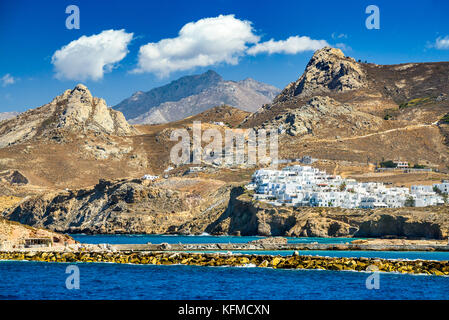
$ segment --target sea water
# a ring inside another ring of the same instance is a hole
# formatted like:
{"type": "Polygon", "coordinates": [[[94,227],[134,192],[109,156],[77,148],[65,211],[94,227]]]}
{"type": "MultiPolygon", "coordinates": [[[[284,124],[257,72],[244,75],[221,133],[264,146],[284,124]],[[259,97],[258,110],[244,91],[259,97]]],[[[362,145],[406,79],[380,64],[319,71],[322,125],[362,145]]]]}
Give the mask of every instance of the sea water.
{"type": "MultiPolygon", "coordinates": [[[[367,278],[373,273],[346,271],[305,270],[285,270],[249,267],[208,267],[176,265],[164,266],[103,263],[78,263],[74,264],[16,261],[0,261],[0,299],[449,299],[449,277],[387,273],[378,273],[379,281],[379,289],[368,289],[366,285],[367,278]],[[66,271],[69,265],[76,265],[79,269],[80,289],[67,289],[66,282],[68,275],[66,271]]],[[[74,235],[75,239],[87,243],[163,243],[211,243],[246,242],[260,237],[167,236],[102,236],[74,235]]],[[[330,256],[397,258],[439,260],[449,260],[448,254],[443,252],[411,252],[301,251],[300,254],[308,254],[330,256]]],[[[289,242],[313,242],[344,243],[355,239],[301,238],[289,238],[289,242]]],[[[262,253],[279,254],[288,254],[292,252],[273,251],[262,253]]]]}

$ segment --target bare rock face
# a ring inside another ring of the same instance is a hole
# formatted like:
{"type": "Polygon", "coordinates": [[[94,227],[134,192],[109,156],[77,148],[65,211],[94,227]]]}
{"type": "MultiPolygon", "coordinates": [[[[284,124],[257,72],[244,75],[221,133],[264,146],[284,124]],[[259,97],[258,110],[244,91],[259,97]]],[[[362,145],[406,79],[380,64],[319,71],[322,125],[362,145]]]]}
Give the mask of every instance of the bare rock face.
{"type": "Polygon", "coordinates": [[[327,96],[315,96],[309,100],[302,106],[279,115],[273,119],[262,124],[260,128],[270,129],[277,128],[279,133],[285,133],[294,136],[302,136],[308,134],[313,134],[318,131],[322,132],[324,128],[335,127],[339,122],[352,123],[355,129],[370,130],[375,129],[381,125],[381,120],[377,117],[355,110],[352,106],[341,103],[327,96]]]}
{"type": "Polygon", "coordinates": [[[0,124],[0,148],[10,145],[27,141],[35,137],[50,138],[57,132],[63,130],[71,132],[78,132],[100,134],[108,134],[112,135],[123,136],[131,134],[134,130],[126,121],[122,113],[108,108],[104,99],[97,98],[93,97],[87,87],[79,83],[73,90],[67,90],[48,104],[21,114],[15,118],[5,121],[0,124]]]}
{"type": "Polygon", "coordinates": [[[315,52],[315,53],[309,62],[303,75],[296,81],[287,86],[280,95],[276,98],[274,102],[283,101],[293,96],[299,96],[308,97],[313,95],[322,94],[333,91],[336,92],[343,92],[361,88],[367,85],[365,70],[352,58],[346,57],[340,49],[326,47],[315,52]]]}
{"type": "Polygon", "coordinates": [[[29,182],[27,178],[19,171],[15,170],[8,170],[0,172],[0,182],[4,182],[11,184],[28,184],[29,182]]]}
{"type": "Polygon", "coordinates": [[[48,193],[27,198],[13,207],[9,207],[3,214],[5,218],[35,227],[49,229],[54,231],[72,233],[102,233],[109,234],[132,233],[194,233],[201,234],[207,225],[223,212],[229,198],[230,187],[221,182],[215,182],[211,187],[210,182],[199,179],[183,179],[173,178],[160,181],[152,182],[140,179],[111,181],[107,180],[100,180],[98,184],[91,188],[48,193]]]}
{"type": "Polygon", "coordinates": [[[213,234],[239,234],[243,236],[251,235],[292,237],[384,237],[416,239],[420,238],[435,239],[446,239],[449,232],[449,225],[448,206],[416,208],[377,209],[373,210],[357,209],[301,207],[297,208],[289,207],[275,207],[265,203],[254,201],[251,196],[242,189],[237,188],[232,190],[228,208],[220,218],[206,228],[206,232],[213,234]]]}
{"type": "Polygon", "coordinates": [[[65,92],[62,97],[62,102],[66,102],[66,108],[59,119],[59,127],[66,128],[83,127],[87,125],[88,130],[99,132],[104,132],[109,134],[124,135],[131,133],[131,129],[129,125],[126,121],[122,113],[109,108],[108,108],[104,99],[92,97],[90,91],[83,85],[79,83],[73,90],[65,92]]]}

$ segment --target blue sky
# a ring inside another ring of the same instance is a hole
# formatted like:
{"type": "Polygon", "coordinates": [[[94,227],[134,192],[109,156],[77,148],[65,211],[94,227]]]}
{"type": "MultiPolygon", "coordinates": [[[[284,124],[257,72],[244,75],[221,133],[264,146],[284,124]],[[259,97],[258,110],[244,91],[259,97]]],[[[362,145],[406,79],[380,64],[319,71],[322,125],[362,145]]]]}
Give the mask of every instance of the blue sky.
{"type": "Polygon", "coordinates": [[[146,91],[188,74],[194,74],[213,69],[229,80],[239,80],[250,77],[282,88],[301,75],[316,46],[324,42],[342,47],[346,55],[380,64],[392,64],[408,62],[449,61],[449,3],[445,1],[350,1],[295,1],[279,0],[274,1],[228,0],[160,1],[40,0],[0,0],[0,111],[22,111],[45,104],[57,95],[81,82],[87,85],[94,95],[105,98],[109,105],[114,105],[138,90],[146,91]],[[114,48],[84,57],[85,51],[60,50],[65,46],[83,36],[88,36],[101,35],[111,40],[121,39],[118,44],[105,41],[114,48]],[[370,4],[380,8],[380,30],[369,30],[364,26],[367,15],[364,10],[370,4]],[[65,23],[68,16],[65,12],[68,5],[77,5],[80,10],[80,30],[67,29],[65,23]],[[216,27],[216,22],[230,23],[236,31],[230,33],[216,27]],[[84,69],[87,61],[100,69],[95,75],[84,69]],[[278,42],[291,38],[299,41],[289,53],[290,43],[278,42]],[[185,28],[185,35],[181,38],[178,33],[187,23],[194,23],[190,31],[185,28]],[[144,55],[139,55],[139,50],[148,43],[151,50],[144,55]],[[261,46],[256,54],[249,54],[247,50],[255,46],[261,46]],[[266,48],[271,38],[274,42],[271,54],[266,48]],[[216,30],[224,32],[225,36],[218,35],[216,30]],[[219,53],[213,50],[215,46],[220,48],[219,53]],[[105,30],[112,30],[108,37],[105,30]],[[153,58],[156,51],[158,58],[153,58]]]}

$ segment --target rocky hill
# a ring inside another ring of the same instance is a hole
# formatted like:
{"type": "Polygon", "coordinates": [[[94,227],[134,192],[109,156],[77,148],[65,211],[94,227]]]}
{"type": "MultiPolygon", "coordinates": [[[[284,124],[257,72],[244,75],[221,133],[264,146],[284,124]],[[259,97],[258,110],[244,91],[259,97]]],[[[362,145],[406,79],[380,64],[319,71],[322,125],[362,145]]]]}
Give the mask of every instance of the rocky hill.
{"type": "Polygon", "coordinates": [[[204,180],[197,178],[173,178],[154,182],[139,179],[115,181],[101,181],[92,188],[65,191],[30,197],[3,214],[7,219],[38,227],[44,227],[56,231],[72,233],[107,233],[111,234],[122,233],[168,233],[177,231],[180,225],[190,221],[199,221],[203,223],[193,222],[199,228],[214,221],[225,209],[229,199],[230,186],[219,180],[204,180]]]}
{"type": "Polygon", "coordinates": [[[314,96],[303,105],[279,115],[272,120],[266,121],[257,128],[272,129],[277,129],[281,133],[286,133],[292,136],[299,136],[309,135],[327,137],[340,134],[345,136],[360,133],[375,132],[384,126],[382,119],[371,114],[359,111],[349,104],[343,104],[327,96],[314,96]]]}
{"type": "Polygon", "coordinates": [[[59,135],[64,134],[64,131],[88,133],[101,133],[122,136],[131,134],[133,130],[126,121],[123,115],[119,112],[111,109],[107,107],[105,100],[98,98],[94,98],[85,85],[79,84],[72,90],[66,90],[62,95],[58,96],[49,103],[41,107],[27,111],[12,119],[5,121],[0,124],[0,148],[31,140],[53,139],[59,135]]]}
{"type": "Polygon", "coordinates": [[[70,236],[56,233],[51,231],[32,227],[15,222],[6,220],[6,219],[0,217],[0,247],[2,250],[6,250],[10,249],[15,246],[22,245],[24,244],[25,239],[36,238],[44,238],[51,239],[53,243],[53,246],[63,246],[67,244],[73,244],[76,242],[70,236]]]}
{"type": "Polygon", "coordinates": [[[226,81],[219,75],[213,71],[209,71],[199,75],[183,77],[165,86],[153,89],[147,92],[137,92],[131,97],[123,101],[114,107],[117,110],[121,111],[132,124],[146,124],[165,123],[182,119],[202,112],[210,108],[224,104],[238,108],[242,110],[252,112],[256,110],[261,106],[272,101],[272,100],[280,90],[274,87],[254,80],[249,78],[238,82],[232,81],[226,81]]]}
{"type": "Polygon", "coordinates": [[[242,127],[252,127],[261,128],[273,127],[280,128],[279,132],[283,133],[280,153],[282,157],[289,158],[304,154],[309,154],[317,158],[366,162],[379,162],[383,159],[402,159],[412,163],[425,162],[442,170],[446,170],[449,147],[447,123],[442,120],[449,111],[449,100],[447,95],[449,91],[449,62],[429,63],[409,63],[397,65],[380,65],[357,62],[354,58],[346,57],[340,49],[326,47],[314,53],[303,74],[295,81],[289,84],[274,100],[246,118],[242,123],[242,127]]]}
{"type": "Polygon", "coordinates": [[[140,133],[127,123],[122,113],[107,107],[105,100],[93,97],[89,90],[83,85],[79,84],[73,89],[67,90],[47,104],[38,108],[27,111],[14,118],[0,122],[0,172],[6,170],[19,171],[31,185],[37,185],[41,187],[66,187],[81,184],[93,184],[103,177],[116,178],[146,172],[146,154],[142,147],[134,146],[132,138],[140,133]]]}

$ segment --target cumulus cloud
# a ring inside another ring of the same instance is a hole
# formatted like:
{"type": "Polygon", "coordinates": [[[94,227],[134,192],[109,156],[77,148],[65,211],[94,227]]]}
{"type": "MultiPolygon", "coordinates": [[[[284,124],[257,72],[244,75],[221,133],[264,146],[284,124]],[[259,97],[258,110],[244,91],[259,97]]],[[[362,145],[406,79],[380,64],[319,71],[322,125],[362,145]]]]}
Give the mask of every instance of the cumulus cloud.
{"type": "Polygon", "coordinates": [[[447,36],[443,38],[440,37],[436,39],[435,43],[435,47],[438,49],[442,50],[449,49],[449,36],[447,36]]]}
{"type": "Polygon", "coordinates": [[[352,47],[349,46],[344,43],[337,43],[336,42],[335,47],[340,49],[345,52],[352,51],[352,47]]]}
{"type": "Polygon", "coordinates": [[[237,64],[240,57],[244,55],[248,47],[248,44],[254,44],[258,42],[260,37],[253,33],[253,29],[250,21],[236,19],[234,15],[219,15],[221,16],[210,18],[206,18],[193,22],[188,23],[181,28],[177,37],[164,39],[157,42],[149,43],[141,47],[139,51],[138,61],[138,65],[134,72],[150,72],[155,73],[161,77],[166,76],[175,71],[186,70],[196,67],[203,67],[221,63],[225,63],[233,65],[237,64]]]}
{"type": "Polygon", "coordinates": [[[295,54],[306,51],[314,51],[322,48],[329,45],[325,40],[314,40],[309,37],[305,36],[292,36],[285,40],[274,41],[274,39],[264,42],[258,43],[254,46],[248,49],[248,54],[255,55],[261,53],[266,53],[271,54],[276,53],[295,54]]]}
{"type": "Polygon", "coordinates": [[[1,82],[3,87],[8,86],[6,85],[14,84],[16,81],[16,79],[8,73],[9,74],[6,74],[2,77],[0,79],[1,82]]]}
{"type": "Polygon", "coordinates": [[[123,30],[106,30],[98,34],[90,36],[83,36],[58,50],[52,55],[52,60],[56,73],[56,77],[60,79],[81,80],[91,79],[98,80],[102,78],[105,72],[110,72],[116,63],[122,60],[129,52],[127,48],[133,37],[133,33],[127,33],[123,30]]]}

